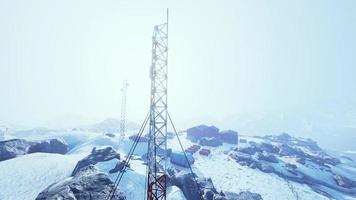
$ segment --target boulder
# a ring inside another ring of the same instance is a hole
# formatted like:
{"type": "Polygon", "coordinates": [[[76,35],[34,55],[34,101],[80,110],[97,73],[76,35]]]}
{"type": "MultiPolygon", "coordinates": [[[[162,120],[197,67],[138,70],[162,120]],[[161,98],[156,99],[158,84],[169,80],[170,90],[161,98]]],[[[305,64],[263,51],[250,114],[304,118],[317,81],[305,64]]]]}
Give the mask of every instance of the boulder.
{"type": "Polygon", "coordinates": [[[275,146],[270,143],[264,142],[259,143],[261,144],[257,144],[257,148],[261,151],[265,151],[269,153],[277,154],[279,152],[279,148],[275,146]]]}
{"type": "Polygon", "coordinates": [[[257,150],[256,146],[250,146],[246,147],[242,147],[238,149],[238,151],[244,153],[248,154],[253,155],[257,152],[257,150]]]}
{"type": "Polygon", "coordinates": [[[302,154],[297,150],[286,144],[282,144],[280,145],[279,146],[279,150],[278,154],[282,156],[294,156],[302,154]]]}
{"type": "Polygon", "coordinates": [[[0,141],[0,161],[2,161],[14,158],[18,156],[24,155],[28,153],[28,151],[31,146],[31,145],[35,144],[34,142],[30,142],[22,139],[10,139],[12,140],[0,141]]]}
{"type": "Polygon", "coordinates": [[[348,178],[344,177],[340,175],[334,175],[334,180],[336,181],[337,185],[338,185],[344,188],[349,188],[356,187],[356,181],[354,181],[348,178]]]}
{"type": "Polygon", "coordinates": [[[214,186],[212,180],[209,178],[199,178],[194,176],[196,175],[189,173],[185,173],[179,172],[173,174],[173,176],[169,178],[171,184],[176,186],[181,189],[187,200],[262,200],[261,196],[258,194],[245,191],[238,194],[229,192],[218,192],[214,186]]]}
{"type": "Polygon", "coordinates": [[[64,154],[68,152],[69,148],[68,146],[63,140],[59,139],[52,139],[48,140],[45,140],[38,143],[34,144],[29,148],[28,153],[34,153],[38,152],[49,153],[55,153],[64,154]]]}
{"type": "MultiPolygon", "coordinates": [[[[36,200],[53,200],[57,199],[76,200],[103,200],[107,199],[114,187],[114,184],[106,174],[98,172],[94,165],[89,165],[79,170],[77,174],[73,177],[64,180],[58,183],[54,183],[45,189],[37,196],[36,200]]],[[[118,188],[113,195],[112,199],[119,200],[126,200],[126,198],[118,188]]]]}
{"type": "Polygon", "coordinates": [[[115,168],[111,169],[109,172],[109,173],[113,173],[120,172],[123,170],[124,170],[125,164],[128,169],[130,166],[130,164],[128,164],[124,161],[120,161],[116,164],[115,168]]]}
{"type": "Polygon", "coordinates": [[[299,164],[305,165],[306,161],[307,160],[303,157],[297,156],[296,158],[296,162],[301,163],[299,164]]]}
{"type": "Polygon", "coordinates": [[[245,192],[240,192],[238,195],[237,199],[235,200],[263,200],[260,194],[254,193],[247,191],[243,191],[245,192]]]}
{"type": "Polygon", "coordinates": [[[238,161],[250,161],[252,160],[252,156],[249,154],[244,153],[240,152],[231,151],[229,154],[230,157],[238,161]]]}
{"type": "Polygon", "coordinates": [[[209,199],[216,194],[218,194],[213,184],[211,179],[203,178],[199,178],[195,176],[195,175],[191,173],[186,173],[180,172],[169,178],[170,179],[170,183],[175,186],[176,186],[181,189],[185,196],[187,200],[204,200],[209,198],[209,199]]]}
{"type": "Polygon", "coordinates": [[[105,133],[105,137],[106,136],[113,138],[115,137],[115,134],[108,132],[110,133],[105,133]]]}
{"type": "Polygon", "coordinates": [[[205,138],[202,138],[199,140],[199,144],[203,146],[208,146],[215,147],[219,146],[223,144],[218,138],[209,138],[203,137],[205,138]]]}
{"type": "Polygon", "coordinates": [[[114,159],[120,160],[120,154],[115,151],[112,147],[108,147],[101,149],[96,149],[95,146],[92,150],[91,154],[86,157],[78,162],[75,168],[72,173],[72,176],[74,176],[80,169],[88,166],[92,164],[93,165],[98,164],[96,163],[101,162],[108,161],[114,159]]]}
{"type": "Polygon", "coordinates": [[[273,163],[277,163],[279,162],[277,158],[272,154],[268,153],[264,151],[265,152],[259,153],[257,154],[257,158],[258,160],[262,160],[273,163]]]}
{"type": "Polygon", "coordinates": [[[273,173],[275,171],[273,167],[270,165],[265,163],[261,163],[258,165],[257,166],[262,172],[269,173],[273,173]]]}

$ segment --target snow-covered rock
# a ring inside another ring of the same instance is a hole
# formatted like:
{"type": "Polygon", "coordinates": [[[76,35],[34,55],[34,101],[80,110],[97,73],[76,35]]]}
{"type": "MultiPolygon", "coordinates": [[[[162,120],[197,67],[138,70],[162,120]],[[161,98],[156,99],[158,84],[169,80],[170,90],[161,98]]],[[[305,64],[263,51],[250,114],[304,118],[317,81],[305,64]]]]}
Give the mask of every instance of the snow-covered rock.
{"type": "Polygon", "coordinates": [[[94,148],[92,149],[91,154],[79,161],[76,166],[72,173],[72,177],[73,176],[81,170],[79,169],[81,169],[88,166],[92,164],[93,165],[98,164],[96,163],[101,162],[108,161],[114,159],[120,160],[120,154],[115,151],[112,147],[107,147],[105,148],[100,149],[94,148]]]}
{"type": "Polygon", "coordinates": [[[28,153],[29,148],[35,143],[26,141],[27,140],[19,139],[11,139],[13,140],[1,141],[0,142],[0,161],[2,161],[14,158],[18,156],[24,155],[28,153]]]}
{"type": "MultiPolygon", "coordinates": [[[[89,165],[79,170],[77,174],[74,176],[57,183],[52,184],[39,194],[36,200],[53,200],[57,199],[80,200],[103,200],[107,199],[111,192],[113,191],[114,185],[110,178],[104,173],[100,173],[93,165],[89,165]]],[[[126,198],[120,191],[118,188],[112,195],[114,200],[125,200],[126,198]]]]}
{"type": "Polygon", "coordinates": [[[29,150],[28,148],[28,153],[34,153],[38,152],[49,153],[55,153],[64,154],[68,152],[69,148],[68,146],[63,140],[59,139],[51,139],[49,140],[45,140],[34,144],[30,146],[29,150]]]}
{"type": "Polygon", "coordinates": [[[10,139],[12,140],[0,141],[0,161],[6,160],[17,157],[22,155],[39,152],[46,153],[55,153],[64,154],[68,152],[68,145],[63,141],[59,139],[55,139],[47,140],[39,142],[32,142],[22,139],[10,139]]]}

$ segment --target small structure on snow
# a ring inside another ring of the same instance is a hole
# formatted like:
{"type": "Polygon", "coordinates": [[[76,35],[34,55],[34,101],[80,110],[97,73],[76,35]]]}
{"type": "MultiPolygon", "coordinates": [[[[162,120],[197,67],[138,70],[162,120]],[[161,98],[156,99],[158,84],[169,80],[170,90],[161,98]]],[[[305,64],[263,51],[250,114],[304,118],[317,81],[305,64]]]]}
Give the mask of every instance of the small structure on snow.
{"type": "Polygon", "coordinates": [[[208,126],[203,124],[203,125],[196,126],[191,128],[187,129],[187,137],[191,139],[199,139],[205,137],[211,138],[212,137],[217,137],[219,133],[219,129],[217,127],[213,126],[208,126]]]}
{"type": "Polygon", "coordinates": [[[209,156],[211,153],[212,152],[208,149],[204,149],[204,148],[200,150],[199,153],[200,154],[205,156],[209,156]]]}
{"type": "Polygon", "coordinates": [[[193,154],[197,152],[197,151],[202,147],[198,145],[193,145],[191,146],[187,149],[184,151],[192,154],[193,154]]]}
{"type": "Polygon", "coordinates": [[[171,163],[184,167],[188,168],[190,165],[194,164],[195,160],[191,153],[186,154],[187,156],[186,158],[184,154],[185,153],[180,153],[172,152],[170,156],[171,157],[170,162],[171,160],[171,163]]]}
{"type": "Polygon", "coordinates": [[[219,138],[220,138],[222,142],[224,142],[232,144],[238,144],[238,132],[231,130],[224,130],[226,131],[221,131],[219,134],[219,138]]]}
{"type": "Polygon", "coordinates": [[[219,146],[223,144],[220,140],[221,139],[215,138],[209,138],[203,137],[205,138],[201,138],[199,141],[199,144],[203,146],[208,146],[215,147],[219,146]]]}

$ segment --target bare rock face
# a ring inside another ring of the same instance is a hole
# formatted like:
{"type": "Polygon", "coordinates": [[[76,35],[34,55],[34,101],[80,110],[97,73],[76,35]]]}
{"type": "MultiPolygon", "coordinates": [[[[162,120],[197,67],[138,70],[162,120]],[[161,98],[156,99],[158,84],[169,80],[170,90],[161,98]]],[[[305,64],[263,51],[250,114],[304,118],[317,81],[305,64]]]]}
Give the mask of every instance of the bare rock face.
{"type": "Polygon", "coordinates": [[[68,145],[63,141],[59,139],[55,139],[47,140],[39,142],[32,142],[22,139],[11,139],[13,140],[1,141],[0,142],[0,161],[11,159],[22,155],[39,152],[48,153],[55,153],[64,154],[68,152],[68,145]]]}
{"type": "Polygon", "coordinates": [[[49,140],[45,140],[40,142],[33,145],[29,148],[28,153],[34,153],[38,152],[49,153],[55,153],[64,154],[68,152],[69,148],[68,146],[63,140],[59,139],[51,139],[49,140]]]}
{"type": "Polygon", "coordinates": [[[181,189],[185,196],[187,200],[262,200],[262,198],[259,194],[253,193],[247,191],[239,193],[239,194],[227,192],[226,193],[222,192],[218,192],[214,186],[212,180],[209,178],[199,178],[190,173],[177,173],[171,172],[170,175],[172,175],[169,180],[170,180],[170,184],[174,185],[181,189]]]}
{"type": "MultiPolygon", "coordinates": [[[[114,184],[106,174],[98,172],[97,167],[90,165],[80,169],[76,175],[60,182],[52,184],[44,190],[37,196],[36,200],[59,200],[57,199],[66,200],[106,200],[113,189],[114,188],[114,184]]],[[[126,200],[126,197],[117,189],[113,195],[112,199],[117,200],[126,200]]]]}
{"type": "Polygon", "coordinates": [[[0,142],[0,161],[2,161],[10,159],[23,155],[27,154],[27,153],[29,149],[34,143],[21,139],[11,139],[13,140],[1,141],[0,142]]]}
{"type": "Polygon", "coordinates": [[[335,175],[334,178],[335,182],[336,180],[337,185],[338,185],[344,188],[349,188],[356,187],[356,182],[352,180],[347,178],[340,175],[335,175]]]}
{"type": "Polygon", "coordinates": [[[72,173],[72,176],[76,175],[80,170],[81,169],[90,165],[94,165],[100,162],[108,161],[114,159],[120,160],[120,154],[115,151],[112,147],[105,147],[107,148],[99,149],[93,148],[91,154],[86,157],[78,162],[75,168],[72,173]]]}

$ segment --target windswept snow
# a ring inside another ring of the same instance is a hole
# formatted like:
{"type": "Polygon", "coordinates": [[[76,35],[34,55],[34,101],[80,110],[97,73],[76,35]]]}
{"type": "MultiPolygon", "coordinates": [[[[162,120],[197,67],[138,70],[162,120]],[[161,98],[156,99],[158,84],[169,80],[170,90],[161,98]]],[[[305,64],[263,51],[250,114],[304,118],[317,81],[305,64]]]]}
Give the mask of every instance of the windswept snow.
{"type": "MultiPolygon", "coordinates": [[[[44,189],[50,185],[57,182],[62,181],[69,177],[77,162],[88,155],[91,151],[93,147],[99,147],[111,146],[121,154],[121,159],[124,159],[132,144],[128,137],[123,138],[117,137],[111,138],[98,133],[77,131],[52,131],[47,131],[40,135],[36,132],[27,132],[17,133],[14,137],[21,137],[25,139],[32,140],[55,138],[63,138],[72,148],[68,154],[64,155],[55,154],[37,153],[26,155],[6,161],[0,162],[0,200],[7,200],[18,199],[27,200],[33,200],[44,189]]],[[[203,177],[211,177],[215,187],[219,190],[238,193],[246,190],[260,194],[266,200],[284,199],[285,200],[296,200],[296,193],[300,199],[326,200],[328,198],[319,194],[312,190],[309,186],[293,182],[289,182],[274,174],[264,173],[256,169],[252,169],[246,166],[241,166],[224,153],[235,145],[225,144],[221,147],[211,148],[212,154],[208,157],[197,154],[193,154],[196,160],[193,166],[193,171],[203,177]]],[[[145,196],[146,168],[142,160],[135,159],[130,162],[131,168],[124,175],[119,187],[129,200],[141,200],[145,196]]],[[[184,196],[181,190],[176,187],[170,187],[168,191],[168,199],[173,200],[185,200],[184,196]]],[[[105,162],[101,162],[96,165],[101,171],[107,172],[117,164],[115,160],[105,162]]],[[[147,151],[147,143],[139,143],[135,152],[136,156],[141,156],[147,151]]],[[[168,148],[172,148],[175,151],[181,152],[180,146],[177,140],[168,140],[168,148]]],[[[334,167],[333,170],[340,171],[346,175],[355,174],[355,168],[342,168],[334,167]]],[[[184,148],[190,147],[193,143],[186,139],[183,132],[180,137],[184,148]]],[[[354,199],[330,190],[330,192],[341,199],[354,199]]],[[[108,174],[114,182],[118,173],[108,174]]],[[[169,163],[168,166],[174,166],[182,170],[188,171],[188,169],[179,167],[169,163]]],[[[309,172],[307,168],[305,173],[312,174],[318,171],[313,170],[309,172]]],[[[315,176],[324,176],[322,171],[318,172],[315,176]]],[[[260,140],[257,138],[248,138],[251,140],[260,140]]],[[[330,177],[326,177],[326,181],[330,181],[330,177]]]]}
{"type": "Polygon", "coordinates": [[[26,200],[34,200],[40,192],[51,184],[62,180],[66,178],[70,175],[76,164],[83,156],[79,154],[71,155],[50,154],[44,153],[35,153],[0,162],[0,200],[13,200],[17,199],[26,200]]]}

